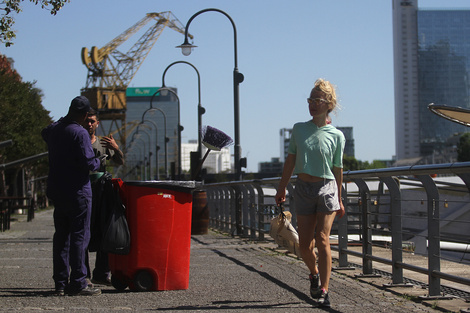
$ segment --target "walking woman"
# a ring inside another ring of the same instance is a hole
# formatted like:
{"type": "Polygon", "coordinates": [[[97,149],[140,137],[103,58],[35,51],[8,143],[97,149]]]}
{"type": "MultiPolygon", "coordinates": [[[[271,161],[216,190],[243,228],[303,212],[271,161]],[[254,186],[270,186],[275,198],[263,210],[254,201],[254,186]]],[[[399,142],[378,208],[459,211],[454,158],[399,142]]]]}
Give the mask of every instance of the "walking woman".
{"type": "Polygon", "coordinates": [[[276,195],[276,203],[279,205],[285,201],[286,193],[286,187],[292,175],[297,174],[294,196],[295,209],[297,214],[297,223],[301,256],[310,271],[310,292],[312,297],[318,300],[319,306],[330,307],[330,302],[328,292],[332,263],[329,236],[334,219],[337,214],[340,218],[344,215],[345,211],[341,198],[343,155],[345,140],[343,133],[330,124],[329,113],[337,108],[337,102],[335,88],[330,82],[319,78],[315,83],[307,101],[311,120],[294,124],[287,155],[285,162],[282,177],[276,195]],[[316,244],[318,252],[318,258],[314,250],[316,244]]]}

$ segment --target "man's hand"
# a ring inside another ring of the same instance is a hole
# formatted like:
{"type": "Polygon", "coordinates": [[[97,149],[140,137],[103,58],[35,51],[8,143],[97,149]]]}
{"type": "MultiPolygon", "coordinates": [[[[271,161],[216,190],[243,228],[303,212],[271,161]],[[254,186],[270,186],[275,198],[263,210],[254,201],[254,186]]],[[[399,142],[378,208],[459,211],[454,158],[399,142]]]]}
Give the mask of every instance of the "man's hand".
{"type": "Polygon", "coordinates": [[[106,148],[116,151],[120,150],[119,149],[119,147],[116,142],[111,133],[109,136],[105,136],[100,139],[100,142],[103,147],[106,148]]]}

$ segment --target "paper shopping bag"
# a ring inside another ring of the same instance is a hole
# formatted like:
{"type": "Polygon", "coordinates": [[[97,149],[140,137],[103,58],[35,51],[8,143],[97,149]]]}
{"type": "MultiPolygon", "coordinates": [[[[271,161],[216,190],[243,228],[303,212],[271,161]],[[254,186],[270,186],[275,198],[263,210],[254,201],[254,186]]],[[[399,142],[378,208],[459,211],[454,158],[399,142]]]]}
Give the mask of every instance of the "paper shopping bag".
{"type": "Polygon", "coordinates": [[[271,220],[271,226],[269,234],[275,241],[278,245],[285,248],[290,252],[300,257],[299,240],[297,232],[290,222],[292,216],[290,212],[286,211],[279,214],[279,215],[271,220]]]}

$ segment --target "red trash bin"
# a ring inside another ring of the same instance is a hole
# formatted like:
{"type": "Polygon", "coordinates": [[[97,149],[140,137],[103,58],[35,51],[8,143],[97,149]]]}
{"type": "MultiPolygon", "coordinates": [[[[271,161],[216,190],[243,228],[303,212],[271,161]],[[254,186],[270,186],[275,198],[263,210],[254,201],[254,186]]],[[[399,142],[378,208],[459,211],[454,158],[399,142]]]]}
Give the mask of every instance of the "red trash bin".
{"type": "Polygon", "coordinates": [[[128,255],[109,254],[109,261],[113,286],[120,291],[128,287],[132,290],[144,291],[157,290],[179,290],[188,288],[189,280],[191,224],[192,192],[195,188],[195,181],[125,181],[116,178],[113,183],[120,188],[121,199],[126,208],[126,215],[131,237],[131,249],[128,255]]]}

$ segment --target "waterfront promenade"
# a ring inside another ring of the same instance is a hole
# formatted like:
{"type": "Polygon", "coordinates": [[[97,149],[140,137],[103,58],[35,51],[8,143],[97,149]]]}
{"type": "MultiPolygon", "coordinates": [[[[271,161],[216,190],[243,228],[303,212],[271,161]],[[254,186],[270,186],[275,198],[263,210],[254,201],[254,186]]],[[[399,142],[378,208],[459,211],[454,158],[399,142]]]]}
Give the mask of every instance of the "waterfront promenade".
{"type": "Polygon", "coordinates": [[[330,298],[333,306],[328,310],[315,307],[315,302],[310,299],[307,269],[299,259],[283,254],[272,241],[256,242],[211,231],[208,235],[193,236],[191,242],[191,260],[188,290],[148,292],[119,292],[112,287],[102,287],[102,295],[90,297],[52,296],[53,285],[52,276],[52,241],[53,229],[52,210],[46,210],[37,212],[32,223],[21,219],[11,224],[11,230],[0,233],[0,312],[32,312],[41,311],[88,312],[148,312],[157,311],[180,312],[318,312],[328,311],[333,312],[369,313],[384,312],[421,312],[458,311],[468,308],[470,304],[460,299],[417,301],[413,293],[425,295],[426,291],[418,287],[386,289],[382,288],[382,283],[391,282],[386,278],[375,278],[371,281],[355,278],[352,271],[333,272],[330,287],[330,298]]]}

